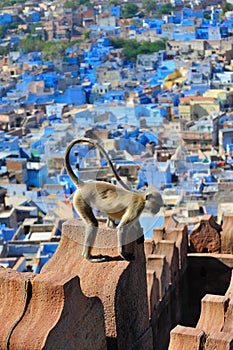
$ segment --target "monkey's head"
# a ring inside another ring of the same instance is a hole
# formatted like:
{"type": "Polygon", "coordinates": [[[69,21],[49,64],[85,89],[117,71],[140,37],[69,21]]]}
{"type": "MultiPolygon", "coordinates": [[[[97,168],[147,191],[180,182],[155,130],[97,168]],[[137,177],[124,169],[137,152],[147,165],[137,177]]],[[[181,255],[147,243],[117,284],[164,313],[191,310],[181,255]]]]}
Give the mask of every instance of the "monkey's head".
{"type": "Polygon", "coordinates": [[[152,186],[150,186],[146,192],[146,198],[145,209],[149,210],[153,215],[157,214],[164,205],[164,203],[161,194],[152,186]]]}

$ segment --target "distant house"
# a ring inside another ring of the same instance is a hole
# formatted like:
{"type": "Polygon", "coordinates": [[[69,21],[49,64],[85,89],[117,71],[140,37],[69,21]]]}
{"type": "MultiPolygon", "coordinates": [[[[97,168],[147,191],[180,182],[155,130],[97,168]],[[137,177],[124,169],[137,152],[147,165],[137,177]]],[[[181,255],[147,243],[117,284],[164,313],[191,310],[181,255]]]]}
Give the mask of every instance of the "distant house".
{"type": "Polygon", "coordinates": [[[114,89],[118,87],[120,84],[121,77],[121,73],[119,68],[113,66],[112,63],[108,62],[103,64],[102,64],[95,68],[96,76],[97,81],[101,83],[110,83],[112,88],[114,89]]]}
{"type": "Polygon", "coordinates": [[[97,125],[112,125],[117,123],[117,120],[113,113],[109,112],[105,112],[105,113],[94,116],[94,124],[97,125]]]}
{"type": "Polygon", "coordinates": [[[169,40],[174,40],[174,34],[175,24],[171,23],[169,24],[162,24],[161,28],[162,30],[162,36],[163,38],[167,38],[169,40]]]}
{"type": "Polygon", "coordinates": [[[162,125],[164,120],[164,116],[166,116],[166,108],[161,108],[161,106],[154,105],[152,104],[141,106],[143,105],[137,106],[136,105],[135,111],[137,119],[139,119],[141,127],[150,127],[162,125]]]}
{"type": "Polygon", "coordinates": [[[171,183],[171,174],[170,163],[169,161],[161,163],[162,162],[153,162],[153,158],[152,160],[145,161],[141,164],[141,168],[138,173],[139,177],[138,182],[142,182],[141,178],[142,178],[149,184],[154,186],[158,189],[159,189],[164,185],[171,183]]]}
{"type": "Polygon", "coordinates": [[[203,116],[209,115],[213,112],[219,112],[220,110],[220,103],[213,97],[207,97],[197,96],[191,95],[193,96],[189,96],[182,98],[180,98],[179,111],[180,118],[188,121],[197,119],[203,116]]]}
{"type": "Polygon", "coordinates": [[[94,10],[87,10],[82,13],[82,23],[83,27],[89,27],[93,24],[95,24],[95,15],[94,10]]]}
{"type": "Polygon", "coordinates": [[[85,109],[81,110],[78,110],[73,113],[75,125],[80,128],[85,129],[91,126],[93,126],[93,115],[89,110],[85,109]]]}
{"type": "Polygon", "coordinates": [[[105,14],[97,15],[96,18],[96,24],[100,27],[115,27],[116,25],[116,16],[107,14],[108,13],[103,13],[105,14]]]}
{"type": "Polygon", "coordinates": [[[122,7],[118,5],[119,6],[111,5],[110,8],[110,12],[111,16],[116,16],[114,17],[120,18],[121,16],[122,11],[122,7]]]}
{"type": "Polygon", "coordinates": [[[212,97],[216,98],[219,102],[221,106],[221,110],[228,110],[228,109],[233,107],[233,91],[228,91],[224,89],[209,89],[211,90],[207,90],[203,95],[203,97],[212,97]]]}
{"type": "Polygon", "coordinates": [[[27,162],[28,178],[28,186],[39,187],[43,187],[43,186],[47,181],[48,172],[46,163],[40,162],[27,162]]]}
{"type": "Polygon", "coordinates": [[[220,154],[225,154],[228,145],[232,145],[233,143],[233,128],[219,129],[219,148],[220,154]]]}
{"type": "Polygon", "coordinates": [[[6,12],[0,14],[0,25],[8,24],[12,22],[12,15],[8,13],[4,13],[6,12]]]}
{"type": "MultiPolygon", "coordinates": [[[[173,39],[176,40],[187,40],[185,41],[194,40],[196,37],[196,30],[195,25],[190,22],[190,26],[188,23],[181,25],[176,25],[173,32],[173,39]]],[[[186,21],[187,23],[187,20],[186,21]]]]}
{"type": "Polygon", "coordinates": [[[212,131],[205,131],[201,132],[200,130],[198,131],[192,131],[182,132],[181,135],[182,143],[185,147],[186,150],[192,151],[196,151],[201,148],[203,150],[209,150],[212,148],[212,144],[213,140],[212,131]]]}
{"type": "Polygon", "coordinates": [[[145,54],[137,55],[136,66],[137,69],[152,70],[156,69],[155,68],[155,66],[158,61],[158,54],[156,53],[152,53],[154,54],[145,54]]]}
{"type": "Polygon", "coordinates": [[[24,17],[27,23],[28,22],[40,22],[40,13],[37,11],[26,11],[28,12],[24,12],[24,17]]]}
{"type": "Polygon", "coordinates": [[[19,151],[19,140],[17,136],[12,136],[6,135],[4,131],[0,131],[0,151],[19,151]]]}
{"type": "Polygon", "coordinates": [[[125,91],[123,90],[111,90],[105,94],[104,97],[105,101],[110,101],[108,102],[115,101],[124,101],[125,99],[125,91]]]}
{"type": "Polygon", "coordinates": [[[8,173],[13,173],[15,176],[16,180],[18,184],[27,184],[28,178],[27,165],[27,161],[26,159],[18,158],[6,158],[6,165],[8,173]]]}
{"type": "Polygon", "coordinates": [[[99,95],[104,95],[110,91],[111,89],[111,84],[108,82],[99,82],[101,83],[96,83],[92,88],[92,93],[95,93],[99,95]]]}

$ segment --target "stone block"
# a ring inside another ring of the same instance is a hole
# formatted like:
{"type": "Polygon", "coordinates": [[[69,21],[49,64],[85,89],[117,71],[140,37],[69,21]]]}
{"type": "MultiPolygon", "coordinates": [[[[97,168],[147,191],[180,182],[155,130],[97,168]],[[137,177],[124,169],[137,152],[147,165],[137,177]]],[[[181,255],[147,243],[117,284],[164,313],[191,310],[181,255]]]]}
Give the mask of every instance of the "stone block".
{"type": "Polygon", "coordinates": [[[233,335],[232,333],[218,332],[212,332],[209,336],[206,341],[205,348],[203,349],[208,350],[232,350],[233,348],[233,335]]]}
{"type": "Polygon", "coordinates": [[[225,315],[225,320],[224,324],[223,331],[226,332],[233,334],[233,300],[231,300],[228,307],[227,311],[225,315]]]}
{"type": "Polygon", "coordinates": [[[177,227],[177,222],[174,220],[173,215],[177,214],[176,213],[174,210],[167,210],[166,212],[165,210],[164,217],[164,226],[166,230],[169,229],[173,229],[177,227]]]}
{"type": "Polygon", "coordinates": [[[145,255],[147,256],[154,253],[155,244],[153,239],[148,238],[146,239],[145,240],[144,245],[145,255]]]}
{"type": "MultiPolygon", "coordinates": [[[[84,227],[83,222],[77,219],[72,219],[63,224],[62,235],[60,243],[58,248],[53,256],[42,269],[41,275],[54,272],[64,274],[70,278],[78,276],[80,278],[81,290],[86,297],[98,297],[101,301],[104,307],[105,327],[108,348],[114,349],[127,350],[141,337],[149,326],[146,274],[146,262],[144,250],[144,245],[131,240],[126,247],[128,251],[134,254],[135,260],[130,262],[120,259],[117,253],[117,239],[116,230],[107,228],[101,225],[98,231],[95,247],[92,254],[101,254],[111,256],[111,261],[99,263],[92,263],[83,258],[81,254],[83,248],[84,232],[84,227]]],[[[140,236],[142,232],[131,232],[131,238],[140,236]]]]}
{"type": "Polygon", "coordinates": [[[23,316],[27,306],[28,299],[31,291],[30,280],[34,278],[34,274],[30,273],[19,273],[12,269],[0,267],[0,349],[8,349],[8,345],[11,334],[16,325],[17,325],[23,316]]]}
{"type": "Polygon", "coordinates": [[[204,298],[202,299],[201,304],[201,313],[196,328],[199,329],[204,330],[205,333],[208,334],[213,331],[217,331],[219,332],[223,329],[225,318],[225,312],[227,309],[229,303],[229,299],[225,296],[214,295],[206,294],[204,298]]]}
{"type": "Polygon", "coordinates": [[[187,264],[188,242],[188,233],[187,226],[183,226],[182,228],[176,228],[168,230],[165,231],[164,238],[166,240],[170,240],[174,241],[179,253],[179,269],[181,270],[185,269],[185,268],[187,264]]]}
{"type": "Polygon", "coordinates": [[[147,269],[147,283],[148,297],[149,315],[150,319],[151,317],[153,312],[156,305],[159,301],[159,282],[156,276],[156,275],[155,271],[147,269]]]}
{"type": "Polygon", "coordinates": [[[195,226],[190,235],[190,249],[192,252],[203,253],[212,253],[216,252],[220,253],[221,247],[221,238],[220,233],[222,229],[221,226],[216,223],[212,215],[204,215],[199,223],[195,226]]]}
{"type": "Polygon", "coordinates": [[[199,350],[201,349],[201,345],[204,338],[204,334],[203,330],[193,328],[189,327],[185,327],[180,325],[177,325],[170,333],[170,342],[168,350],[199,350]]]}
{"type": "Polygon", "coordinates": [[[163,227],[158,227],[154,229],[153,230],[153,239],[155,243],[155,244],[161,240],[165,239],[164,238],[165,228],[163,227]]]}
{"type": "Polygon", "coordinates": [[[23,318],[13,331],[9,343],[9,349],[39,350],[43,349],[48,350],[62,349],[77,350],[88,350],[92,348],[94,343],[97,350],[107,350],[104,323],[104,313],[103,306],[99,298],[88,298],[82,292],[80,286],[80,281],[78,277],[73,277],[60,271],[59,272],[55,265],[53,271],[37,275],[32,282],[32,296],[23,318]]]}
{"type": "Polygon", "coordinates": [[[169,280],[170,284],[175,282],[178,275],[179,269],[179,257],[178,250],[175,245],[175,241],[161,240],[156,244],[155,249],[155,254],[160,255],[165,255],[169,266],[169,280]]]}
{"type": "Polygon", "coordinates": [[[224,214],[222,230],[221,235],[221,253],[229,254],[233,254],[233,213],[226,213],[224,214]]]}
{"type": "Polygon", "coordinates": [[[154,271],[159,282],[159,298],[162,299],[165,295],[169,287],[169,266],[167,262],[166,258],[164,255],[160,255],[152,254],[147,257],[147,270],[151,270],[154,271]]]}
{"type": "Polygon", "coordinates": [[[229,287],[226,292],[225,295],[231,299],[232,301],[233,299],[233,270],[231,274],[231,279],[229,287]]]}

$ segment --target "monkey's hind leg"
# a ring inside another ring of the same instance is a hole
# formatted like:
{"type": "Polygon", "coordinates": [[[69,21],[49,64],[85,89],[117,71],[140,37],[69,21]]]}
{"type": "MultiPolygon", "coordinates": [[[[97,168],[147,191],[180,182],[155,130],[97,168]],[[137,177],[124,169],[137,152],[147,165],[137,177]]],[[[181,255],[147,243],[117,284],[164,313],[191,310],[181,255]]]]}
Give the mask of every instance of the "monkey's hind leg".
{"type": "Polygon", "coordinates": [[[129,240],[127,236],[129,231],[133,226],[134,228],[132,229],[135,229],[140,232],[141,228],[138,220],[139,216],[140,215],[143,208],[143,206],[132,206],[131,208],[130,206],[122,217],[120,222],[117,228],[118,246],[118,252],[120,256],[124,259],[128,261],[134,260],[135,258],[133,253],[126,252],[125,250],[125,246],[129,240]]]}
{"type": "Polygon", "coordinates": [[[98,229],[98,222],[93,213],[91,207],[87,205],[83,199],[79,200],[79,205],[78,209],[76,206],[76,209],[78,213],[84,222],[85,224],[85,234],[84,245],[82,253],[82,256],[91,262],[100,262],[108,260],[106,256],[100,255],[91,255],[91,251],[94,245],[98,229]]]}

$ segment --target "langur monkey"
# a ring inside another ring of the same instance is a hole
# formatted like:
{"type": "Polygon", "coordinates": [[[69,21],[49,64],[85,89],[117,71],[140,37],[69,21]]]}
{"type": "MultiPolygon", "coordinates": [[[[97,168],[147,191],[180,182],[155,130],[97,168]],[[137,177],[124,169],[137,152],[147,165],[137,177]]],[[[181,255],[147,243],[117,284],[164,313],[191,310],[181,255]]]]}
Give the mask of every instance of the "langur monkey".
{"type": "Polygon", "coordinates": [[[91,251],[97,234],[98,226],[98,222],[92,210],[94,208],[106,214],[108,217],[107,223],[109,227],[113,227],[116,220],[120,220],[117,229],[118,251],[121,258],[129,261],[134,259],[133,254],[124,251],[124,237],[127,233],[126,228],[138,219],[144,207],[148,208],[152,214],[158,213],[163,204],[162,198],[159,192],[153,187],[151,192],[149,187],[146,192],[140,192],[131,190],[123,181],[117,173],[113,164],[107,153],[97,140],[82,137],[75,139],[68,145],[65,154],[65,165],[68,174],[73,182],[78,187],[74,194],[73,203],[75,209],[85,224],[85,241],[82,256],[92,262],[108,261],[109,257],[98,255],[91,255],[91,251]],[[107,159],[109,165],[112,170],[115,177],[122,187],[103,181],[83,181],[78,178],[71,167],[70,160],[70,153],[73,146],[80,143],[88,143],[97,148],[102,155],[107,159]]]}

